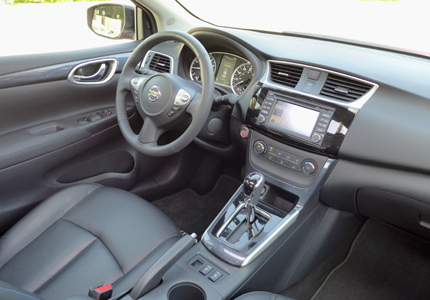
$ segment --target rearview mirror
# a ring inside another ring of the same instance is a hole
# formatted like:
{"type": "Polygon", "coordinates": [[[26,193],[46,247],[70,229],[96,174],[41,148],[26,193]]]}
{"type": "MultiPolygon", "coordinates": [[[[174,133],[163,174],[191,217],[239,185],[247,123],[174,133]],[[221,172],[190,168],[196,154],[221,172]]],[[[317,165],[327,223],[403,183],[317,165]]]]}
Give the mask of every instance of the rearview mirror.
{"type": "Polygon", "coordinates": [[[129,39],[134,40],[135,35],[134,26],[134,8],[130,6],[117,4],[98,4],[87,9],[87,19],[89,28],[98,35],[108,38],[115,39],[129,39]]]}

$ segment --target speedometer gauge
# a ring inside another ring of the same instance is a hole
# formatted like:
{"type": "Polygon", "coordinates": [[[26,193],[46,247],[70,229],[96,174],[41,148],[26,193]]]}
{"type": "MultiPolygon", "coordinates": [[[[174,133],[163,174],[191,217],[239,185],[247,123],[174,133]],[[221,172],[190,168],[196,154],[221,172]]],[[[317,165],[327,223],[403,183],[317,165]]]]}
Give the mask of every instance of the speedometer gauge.
{"type": "MultiPolygon", "coordinates": [[[[197,57],[192,61],[190,68],[190,76],[193,81],[201,82],[201,75],[200,62],[197,57]]],[[[214,74],[215,74],[216,68],[216,62],[214,58],[210,53],[209,55],[213,69],[214,74]]]]}
{"type": "Polygon", "coordinates": [[[231,81],[231,87],[234,93],[238,95],[242,94],[246,89],[253,79],[254,73],[252,65],[249,63],[245,63],[236,68],[233,74],[231,81]]]}

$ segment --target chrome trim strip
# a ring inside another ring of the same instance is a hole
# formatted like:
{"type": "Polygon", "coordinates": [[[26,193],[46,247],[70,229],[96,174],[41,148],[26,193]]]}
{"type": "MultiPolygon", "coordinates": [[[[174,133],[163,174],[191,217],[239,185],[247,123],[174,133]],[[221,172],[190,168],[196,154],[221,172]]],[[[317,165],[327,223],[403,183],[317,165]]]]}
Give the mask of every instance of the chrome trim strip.
{"type": "MultiPolygon", "coordinates": [[[[146,54],[143,60],[143,66],[147,65],[146,64],[147,57],[152,53],[161,55],[166,57],[169,58],[170,62],[170,74],[173,74],[174,66],[174,61],[173,57],[167,54],[160,52],[152,50],[149,50],[146,54]]],[[[148,63],[148,70],[149,68],[149,61],[148,63]]],[[[158,71],[152,70],[153,71],[157,72],[158,71]]]]}
{"type": "MultiPolygon", "coordinates": [[[[243,189],[243,184],[242,184],[206,230],[201,239],[204,246],[212,253],[227,263],[239,267],[245,266],[251,262],[274,242],[295,223],[299,216],[299,214],[312,198],[321,188],[323,184],[336,164],[336,160],[329,158],[321,169],[320,173],[311,185],[306,188],[299,188],[264,173],[267,182],[271,183],[298,196],[300,200],[293,209],[282,219],[273,228],[270,232],[252,248],[244,252],[239,252],[219,239],[211,233],[227,213],[231,205],[235,205],[243,189]]],[[[251,166],[251,170],[247,168],[247,172],[259,171],[251,166]]],[[[236,208],[232,214],[235,216],[236,208]]],[[[227,220],[231,219],[229,215],[227,220]]],[[[221,226],[225,226],[224,222],[221,226]]]]}
{"type": "Polygon", "coordinates": [[[87,61],[79,64],[72,69],[69,74],[67,78],[68,81],[76,84],[89,85],[93,85],[102,84],[108,82],[114,75],[116,71],[118,64],[118,60],[114,58],[108,58],[104,59],[100,59],[87,61]],[[79,81],[75,80],[75,72],[79,69],[88,65],[93,64],[97,64],[100,63],[105,63],[109,64],[108,74],[106,75],[105,79],[104,79],[100,81],[79,81]]]}
{"type": "Polygon", "coordinates": [[[232,221],[245,206],[244,202],[243,204],[242,202],[236,209],[224,223],[221,227],[216,234],[216,237],[220,237],[222,233],[225,229],[232,221]]]}
{"type": "MultiPolygon", "coordinates": [[[[220,228],[216,234],[216,237],[219,238],[225,229],[239,213],[241,210],[245,208],[245,203],[242,202],[231,215],[224,223],[222,227],[220,228]]],[[[267,213],[261,209],[257,207],[256,208],[256,214],[258,214],[269,220],[271,219],[271,218],[270,214],[267,213]]]]}
{"type": "Polygon", "coordinates": [[[349,75],[321,68],[303,64],[283,61],[272,60],[268,60],[267,65],[266,72],[261,80],[264,83],[283,90],[305,96],[320,100],[327,102],[332,103],[348,108],[355,108],[360,109],[370,98],[376,91],[379,87],[379,85],[375,83],[362,79],[349,75]],[[295,66],[317,70],[325,72],[344,77],[365,83],[373,86],[369,91],[360,98],[354,101],[350,102],[345,102],[333,99],[327,97],[314,95],[296,90],[280,84],[273,83],[270,79],[270,63],[276,63],[295,66]]]}

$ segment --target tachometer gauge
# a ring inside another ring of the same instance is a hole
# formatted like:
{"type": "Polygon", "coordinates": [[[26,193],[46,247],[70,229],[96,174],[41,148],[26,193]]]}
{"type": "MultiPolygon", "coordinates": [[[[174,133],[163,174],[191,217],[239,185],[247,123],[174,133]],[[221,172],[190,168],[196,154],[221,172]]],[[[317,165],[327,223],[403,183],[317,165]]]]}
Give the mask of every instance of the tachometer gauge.
{"type": "Polygon", "coordinates": [[[245,63],[236,68],[233,74],[231,81],[231,87],[234,93],[238,95],[242,94],[246,89],[253,79],[254,73],[252,65],[249,63],[245,63]]]}
{"type": "MultiPolygon", "coordinates": [[[[192,62],[190,68],[190,76],[193,81],[201,82],[201,77],[200,62],[196,57],[192,62]]],[[[216,62],[214,58],[210,53],[209,55],[213,69],[214,74],[215,74],[216,68],[216,62]]]]}

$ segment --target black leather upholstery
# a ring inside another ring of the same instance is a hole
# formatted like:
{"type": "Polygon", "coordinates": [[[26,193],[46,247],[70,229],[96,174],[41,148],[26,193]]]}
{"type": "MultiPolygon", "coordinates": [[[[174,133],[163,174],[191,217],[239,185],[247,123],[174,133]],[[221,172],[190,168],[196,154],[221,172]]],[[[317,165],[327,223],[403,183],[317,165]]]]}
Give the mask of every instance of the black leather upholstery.
{"type": "Polygon", "coordinates": [[[92,184],[85,184],[68,188],[50,197],[20,221],[0,239],[0,279],[24,290],[35,294],[44,299],[64,299],[77,295],[86,295],[90,286],[96,286],[109,283],[114,285],[114,295],[132,286],[153,263],[180,238],[180,233],[171,221],[160,211],[150,204],[135,195],[118,189],[92,184]]]}
{"type": "Polygon", "coordinates": [[[294,300],[294,299],[280,295],[267,292],[252,292],[243,295],[235,299],[238,300],[294,300]]]}

